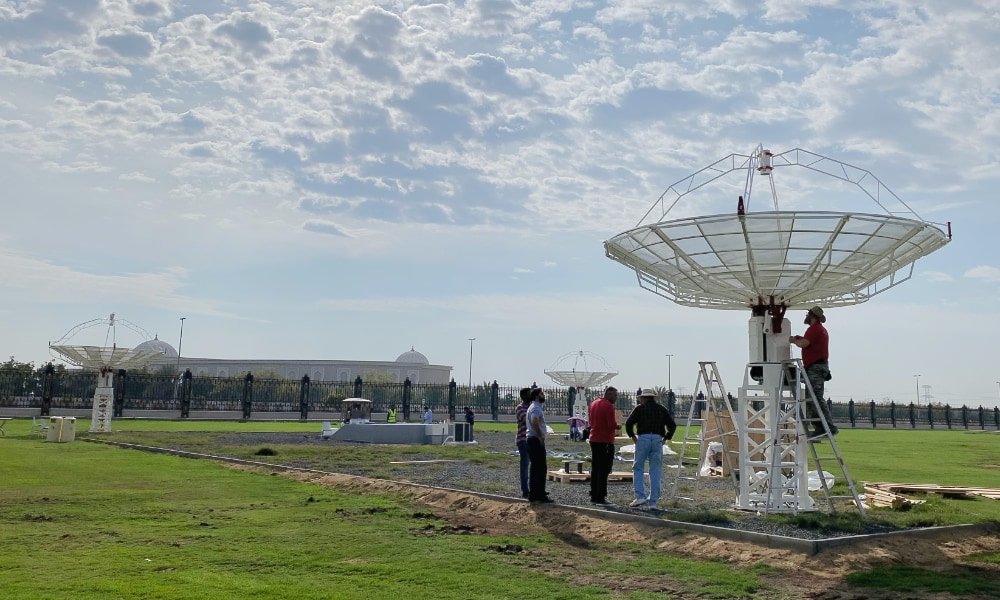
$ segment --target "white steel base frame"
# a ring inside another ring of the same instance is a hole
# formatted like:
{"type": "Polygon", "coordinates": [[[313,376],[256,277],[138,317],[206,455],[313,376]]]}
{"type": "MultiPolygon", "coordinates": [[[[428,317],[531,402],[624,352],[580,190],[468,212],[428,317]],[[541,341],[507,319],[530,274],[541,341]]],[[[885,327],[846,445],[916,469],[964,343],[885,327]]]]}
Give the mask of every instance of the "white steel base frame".
{"type": "MultiPolygon", "coordinates": [[[[783,369],[796,368],[788,363],[749,363],[746,370],[743,385],[739,391],[737,416],[739,437],[739,484],[736,508],[767,513],[794,513],[814,510],[814,500],[809,496],[808,481],[807,436],[800,420],[799,404],[802,386],[787,383],[783,369]],[[750,376],[751,368],[761,367],[763,380],[759,383],[750,376]]],[[[792,382],[799,377],[791,377],[792,382]]]]}

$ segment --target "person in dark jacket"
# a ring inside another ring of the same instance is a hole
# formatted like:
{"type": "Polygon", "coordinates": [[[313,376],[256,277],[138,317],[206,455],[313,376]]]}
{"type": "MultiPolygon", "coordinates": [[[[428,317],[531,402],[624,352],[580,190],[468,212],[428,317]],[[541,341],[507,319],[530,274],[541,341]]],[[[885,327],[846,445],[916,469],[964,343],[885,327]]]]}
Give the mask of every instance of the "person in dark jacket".
{"type": "Polygon", "coordinates": [[[658,395],[650,390],[642,390],[638,397],[639,402],[626,421],[626,433],[635,443],[635,450],[633,470],[633,481],[635,498],[629,506],[635,508],[645,507],[655,509],[660,493],[660,483],[662,471],[662,452],[665,441],[671,439],[676,429],[676,423],[667,409],[656,401],[658,395]],[[647,460],[649,464],[649,473],[650,483],[648,496],[644,488],[644,467],[647,460]]]}
{"type": "Polygon", "coordinates": [[[473,411],[470,407],[466,406],[464,409],[464,416],[465,420],[469,427],[468,436],[468,441],[473,441],[473,427],[475,419],[475,415],[473,411]]]}

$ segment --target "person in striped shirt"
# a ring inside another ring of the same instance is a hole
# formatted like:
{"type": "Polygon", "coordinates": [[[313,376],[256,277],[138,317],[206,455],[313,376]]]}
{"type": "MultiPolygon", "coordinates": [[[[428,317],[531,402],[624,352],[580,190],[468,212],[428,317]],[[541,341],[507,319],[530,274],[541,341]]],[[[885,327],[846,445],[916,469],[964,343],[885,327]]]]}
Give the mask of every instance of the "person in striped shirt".
{"type": "Polygon", "coordinates": [[[530,401],[531,388],[527,388],[520,389],[521,404],[515,408],[515,415],[517,424],[516,441],[516,445],[520,460],[520,485],[522,497],[529,498],[528,478],[529,464],[527,445],[527,425],[526,416],[530,401]]]}
{"type": "Polygon", "coordinates": [[[544,403],[546,399],[543,389],[533,388],[530,395],[531,403],[526,413],[527,435],[527,444],[529,463],[529,493],[528,500],[533,503],[552,503],[555,501],[546,494],[546,480],[547,462],[545,444],[547,429],[544,416],[544,403]]]}

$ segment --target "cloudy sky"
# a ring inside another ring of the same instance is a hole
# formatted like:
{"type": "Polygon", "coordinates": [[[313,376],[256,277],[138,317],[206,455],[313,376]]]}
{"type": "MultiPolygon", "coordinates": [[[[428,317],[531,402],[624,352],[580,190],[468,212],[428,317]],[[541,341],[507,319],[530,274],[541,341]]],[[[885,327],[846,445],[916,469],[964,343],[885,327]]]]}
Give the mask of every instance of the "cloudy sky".
{"type": "MultiPolygon", "coordinates": [[[[186,317],[182,353],[199,357],[392,359],[412,346],[468,381],[470,337],[475,337],[472,378],[514,384],[548,381],[542,372],[565,353],[581,349],[604,356],[622,388],[668,384],[677,389],[694,387],[697,360],[717,360],[728,387],[735,390],[747,359],[746,312],[686,309],[638,288],[633,272],[605,258],[602,241],[634,225],[668,185],[733,152],[748,154],[760,143],[776,152],[801,147],[872,170],[925,220],[953,223],[954,242],[918,263],[911,280],[861,305],[829,311],[833,398],[914,400],[918,381],[937,401],[993,406],[999,395],[996,341],[1000,336],[1000,250],[997,196],[1000,170],[1000,1],[880,1],[470,0],[466,2],[0,0],[0,355],[38,362],[48,359],[46,345],[78,323],[114,312],[177,346],[180,317],[186,317]]],[[[855,195],[810,196],[823,185],[797,176],[781,187],[782,208],[878,212],[855,195]]],[[[737,179],[708,201],[678,206],[676,216],[732,211],[737,179]]],[[[75,343],[103,343],[103,333],[91,334],[75,343]]]]}

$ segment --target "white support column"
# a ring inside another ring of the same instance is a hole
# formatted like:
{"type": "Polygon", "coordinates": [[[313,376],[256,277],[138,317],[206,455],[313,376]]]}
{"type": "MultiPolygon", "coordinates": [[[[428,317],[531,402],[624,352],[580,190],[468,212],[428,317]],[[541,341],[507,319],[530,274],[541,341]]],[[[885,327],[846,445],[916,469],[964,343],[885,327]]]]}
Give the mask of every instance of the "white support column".
{"type": "Polygon", "coordinates": [[[786,383],[782,363],[749,363],[738,398],[740,484],[736,507],[744,510],[783,513],[814,510],[814,504],[808,493],[808,469],[806,441],[798,417],[797,404],[800,393],[799,386],[786,383]],[[757,372],[759,367],[762,381],[753,380],[751,371],[757,372]]]}
{"type": "Polygon", "coordinates": [[[92,411],[92,417],[89,432],[94,433],[99,432],[110,433],[113,413],[114,387],[113,389],[113,369],[102,370],[98,375],[98,384],[94,396],[92,411]]]}

